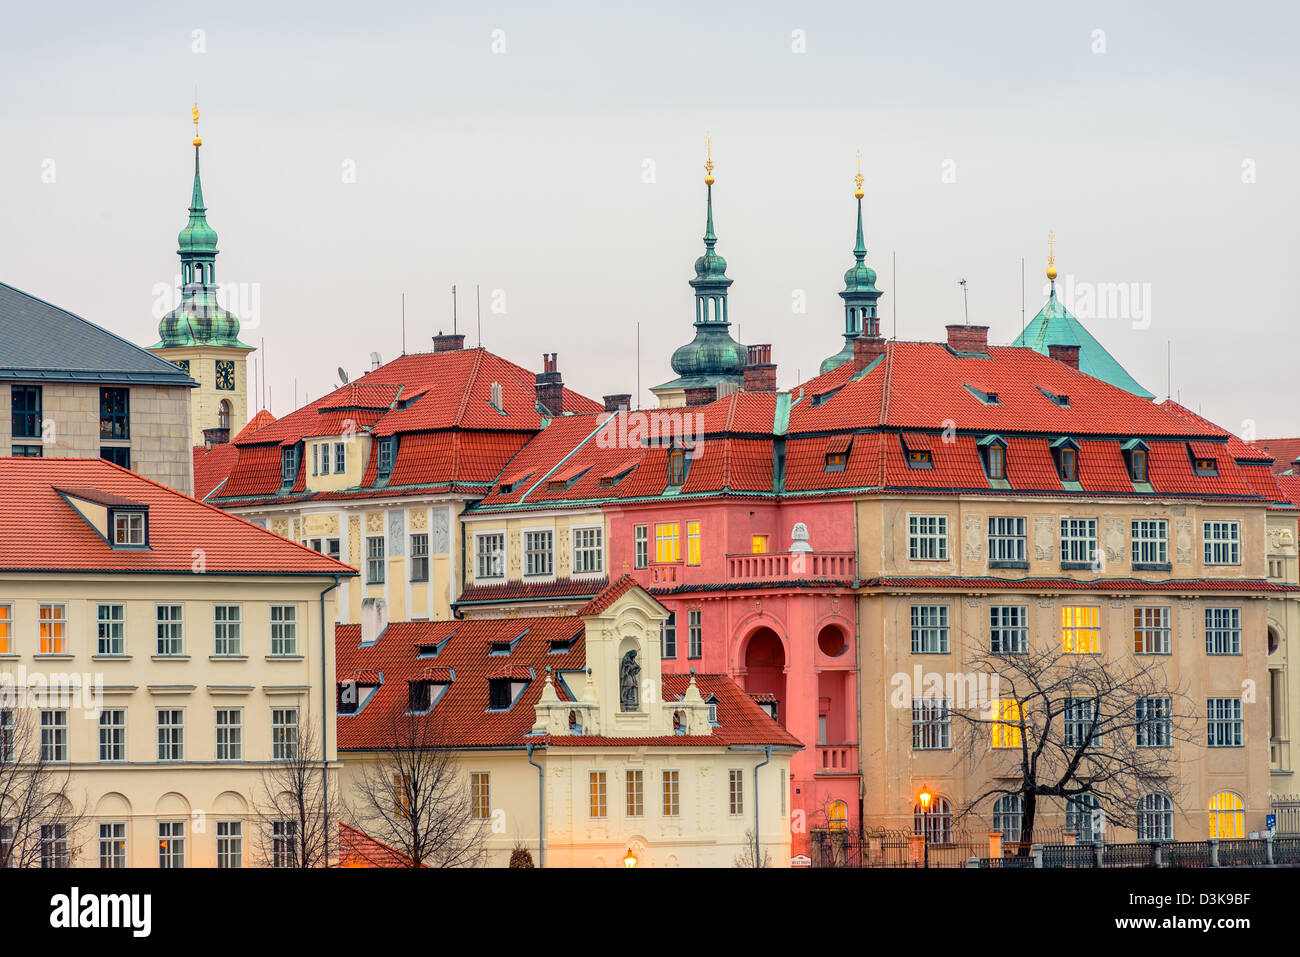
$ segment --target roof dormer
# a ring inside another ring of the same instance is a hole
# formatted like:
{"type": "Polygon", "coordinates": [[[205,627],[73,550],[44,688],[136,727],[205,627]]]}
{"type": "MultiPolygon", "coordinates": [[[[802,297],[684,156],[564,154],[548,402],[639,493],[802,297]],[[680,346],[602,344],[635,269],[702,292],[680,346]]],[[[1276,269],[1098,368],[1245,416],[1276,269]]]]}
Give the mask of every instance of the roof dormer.
{"type": "Polygon", "coordinates": [[[114,549],[131,550],[149,550],[149,505],[109,493],[87,488],[55,488],[56,492],[114,549]]]}

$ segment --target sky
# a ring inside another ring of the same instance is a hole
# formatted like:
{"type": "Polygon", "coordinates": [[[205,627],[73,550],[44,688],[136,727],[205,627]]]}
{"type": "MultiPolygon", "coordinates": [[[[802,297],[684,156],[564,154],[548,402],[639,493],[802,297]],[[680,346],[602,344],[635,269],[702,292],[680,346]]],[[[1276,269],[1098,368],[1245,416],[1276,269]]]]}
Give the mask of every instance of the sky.
{"type": "Polygon", "coordinates": [[[221,251],[216,269],[264,380],[276,416],[368,369],[374,352],[387,362],[405,349],[429,351],[433,334],[453,328],[451,285],[458,286],[458,330],[533,371],[554,351],[566,384],[592,397],[647,389],[672,378],[670,353],[693,336],[692,264],[703,248],[705,134],[712,136],[717,249],[728,261],[733,332],[740,341],[770,343],[782,389],[807,379],[841,346],[843,273],[853,261],[855,155],[861,150],[868,264],[877,270],[883,334],[909,340],[941,340],[949,322],[989,324],[991,343],[1010,343],[1045,300],[1047,236],[1053,230],[1062,298],[1137,381],[1250,438],[1300,434],[1294,367],[1300,339],[1288,276],[1300,258],[1299,6],[1293,4],[1125,3],[542,3],[172,3],[12,5],[0,36],[0,280],[75,312],[143,346],[157,341],[158,317],[175,302],[176,234],[185,223],[193,172],[191,109],[198,89],[204,194],[221,251]]]}

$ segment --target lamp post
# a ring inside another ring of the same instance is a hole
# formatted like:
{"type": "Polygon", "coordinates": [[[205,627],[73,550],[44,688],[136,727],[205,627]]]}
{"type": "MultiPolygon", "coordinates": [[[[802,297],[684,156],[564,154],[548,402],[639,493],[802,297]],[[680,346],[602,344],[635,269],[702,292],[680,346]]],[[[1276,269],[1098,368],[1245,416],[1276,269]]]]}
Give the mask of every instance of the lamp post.
{"type": "Polygon", "coordinates": [[[637,863],[637,859],[631,848],[629,848],[623,860],[624,864],[627,869],[632,869],[636,867],[637,863]]]}
{"type": "Polygon", "coordinates": [[[918,799],[922,812],[922,825],[921,830],[923,842],[923,867],[928,868],[928,849],[929,845],[928,824],[928,812],[934,796],[926,784],[918,794],[918,799]]]}

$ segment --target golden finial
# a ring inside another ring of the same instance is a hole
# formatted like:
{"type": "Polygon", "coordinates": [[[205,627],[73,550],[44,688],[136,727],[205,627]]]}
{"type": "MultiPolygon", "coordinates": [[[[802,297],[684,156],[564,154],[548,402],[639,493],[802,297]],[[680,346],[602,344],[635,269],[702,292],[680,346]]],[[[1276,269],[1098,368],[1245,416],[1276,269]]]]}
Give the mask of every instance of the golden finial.
{"type": "Polygon", "coordinates": [[[706,186],[711,186],[714,182],[714,178],[712,174],[713,168],[713,164],[711,158],[711,136],[706,133],[706,162],[705,166],[706,172],[705,182],[706,186]]]}
{"type": "Polygon", "coordinates": [[[1058,273],[1055,263],[1054,250],[1054,245],[1055,241],[1054,232],[1049,231],[1049,236],[1048,240],[1049,246],[1048,266],[1046,272],[1047,277],[1050,281],[1054,282],[1057,277],[1058,273]]]}
{"type": "Polygon", "coordinates": [[[192,119],[195,129],[195,135],[192,142],[195,147],[201,146],[202,142],[201,138],[198,134],[198,128],[200,113],[197,104],[197,97],[192,112],[192,119]]]}
{"type": "Polygon", "coordinates": [[[862,186],[864,179],[861,169],[861,153],[859,149],[857,152],[857,172],[854,179],[856,188],[854,195],[856,199],[860,200],[864,197],[864,192],[862,186]]]}

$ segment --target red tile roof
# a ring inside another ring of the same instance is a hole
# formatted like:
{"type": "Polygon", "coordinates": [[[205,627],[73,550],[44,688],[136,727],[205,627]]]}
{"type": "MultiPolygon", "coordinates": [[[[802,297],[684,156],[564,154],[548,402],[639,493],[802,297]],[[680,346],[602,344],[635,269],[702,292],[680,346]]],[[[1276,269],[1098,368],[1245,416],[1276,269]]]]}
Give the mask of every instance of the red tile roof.
{"type": "Polygon", "coordinates": [[[275,416],[266,409],[262,409],[257,412],[239,432],[232,441],[244,439],[261,429],[275,422],[275,416]]]}
{"type": "Polygon", "coordinates": [[[1300,456],[1300,438],[1258,439],[1254,444],[1268,453],[1275,459],[1273,467],[1274,471],[1281,472],[1288,471],[1300,456]]]}
{"type": "Polygon", "coordinates": [[[604,577],[586,579],[578,578],[559,577],[548,581],[509,581],[498,584],[472,584],[463,587],[455,604],[459,605],[504,602],[520,602],[551,599],[567,599],[584,600],[599,594],[608,586],[608,579],[604,577]]]}
{"type": "Polygon", "coordinates": [[[202,500],[215,488],[226,480],[238,456],[238,448],[230,442],[210,447],[204,446],[195,446],[192,451],[195,498],[202,500]]]}
{"type": "Polygon", "coordinates": [[[890,576],[863,580],[861,588],[931,588],[953,590],[1097,591],[1239,592],[1298,592],[1300,587],[1265,580],[1249,579],[1188,579],[1156,581],[1110,578],[1087,580],[1064,578],[1035,578],[1013,579],[991,577],[950,576],[918,577],[890,576]]]}
{"type": "Polygon", "coordinates": [[[579,617],[593,616],[601,614],[623,595],[639,584],[631,575],[625,574],[603,590],[577,612],[579,617]]]}
{"type": "Polygon", "coordinates": [[[339,866],[347,868],[411,868],[411,858],[372,838],[361,831],[345,823],[339,822],[339,866]]]}

